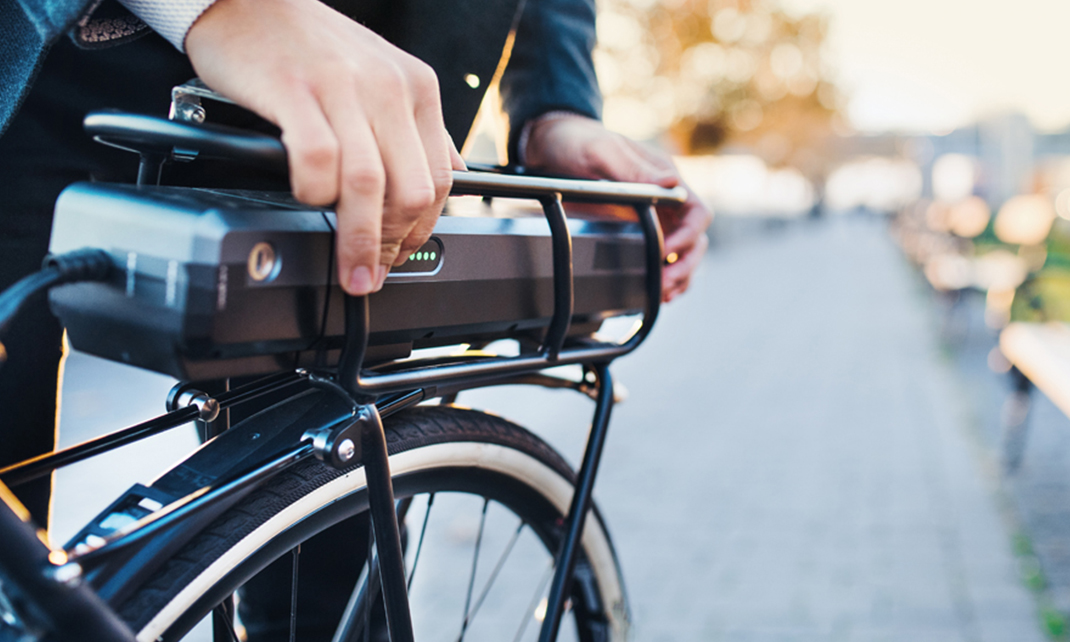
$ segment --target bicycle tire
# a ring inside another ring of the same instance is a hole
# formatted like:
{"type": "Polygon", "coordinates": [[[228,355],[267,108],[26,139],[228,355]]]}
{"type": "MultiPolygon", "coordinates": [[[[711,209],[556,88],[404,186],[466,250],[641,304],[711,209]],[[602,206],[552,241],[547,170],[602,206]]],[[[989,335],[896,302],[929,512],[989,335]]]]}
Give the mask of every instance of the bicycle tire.
{"type": "MultiPolygon", "coordinates": [[[[161,566],[159,571],[115,609],[143,642],[180,639],[218,603],[270,563],[324,529],[367,510],[367,497],[362,466],[339,472],[315,460],[308,460],[279,475],[217,520],[161,566]]],[[[492,499],[520,517],[552,556],[563,533],[563,518],[572,495],[575,474],[559,454],[534,434],[497,416],[448,406],[419,406],[388,418],[385,423],[391,470],[398,499],[425,493],[450,492],[469,493],[487,498],[483,511],[492,499]]],[[[570,599],[570,617],[580,642],[618,641],[628,637],[629,613],[619,565],[602,518],[594,507],[586,521],[570,599]]]]}

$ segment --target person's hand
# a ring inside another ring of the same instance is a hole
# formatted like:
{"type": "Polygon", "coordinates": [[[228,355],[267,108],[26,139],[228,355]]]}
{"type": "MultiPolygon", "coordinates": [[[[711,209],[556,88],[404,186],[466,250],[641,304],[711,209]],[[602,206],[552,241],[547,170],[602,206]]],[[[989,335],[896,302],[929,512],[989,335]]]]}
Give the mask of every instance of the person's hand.
{"type": "Polygon", "coordinates": [[[583,178],[649,183],[668,188],[684,186],[688,193],[688,200],[680,206],[659,206],[657,211],[665,236],[665,261],[662,285],[663,299],[666,303],[686,290],[708,244],[705,231],[712,220],[712,214],[681,178],[670,157],[666,154],[648,148],[624,136],[605,129],[601,122],[579,116],[569,116],[536,122],[529,133],[524,154],[525,165],[534,170],[583,178]]]}
{"type": "Polygon", "coordinates": [[[380,289],[391,264],[400,264],[428,239],[453,182],[451,169],[465,167],[445,129],[436,75],[429,66],[400,50],[366,28],[316,0],[217,0],[194,24],[186,36],[186,50],[197,73],[210,87],[279,126],[288,154],[292,187],[296,199],[317,207],[337,203],[339,282],[348,293],[359,296],[380,289]]]}

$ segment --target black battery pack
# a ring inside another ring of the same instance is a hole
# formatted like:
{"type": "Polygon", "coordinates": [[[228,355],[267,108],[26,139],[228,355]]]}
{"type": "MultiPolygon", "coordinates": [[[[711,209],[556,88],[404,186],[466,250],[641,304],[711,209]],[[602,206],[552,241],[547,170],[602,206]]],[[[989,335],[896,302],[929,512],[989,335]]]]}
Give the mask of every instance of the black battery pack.
{"type": "MultiPolygon", "coordinates": [[[[61,253],[83,248],[99,248],[111,254],[117,268],[111,282],[67,284],[50,292],[51,307],[67,330],[72,345],[79,350],[187,380],[203,380],[267,373],[299,367],[332,367],[344,341],[343,293],[337,282],[333,256],[335,213],[298,204],[285,194],[222,191],[209,189],[80,183],[66,189],[56,203],[50,252],[61,253]]],[[[553,312],[553,266],[549,227],[537,204],[498,198],[493,204],[470,197],[450,200],[429,241],[389,274],[382,290],[370,296],[370,336],[366,363],[402,358],[416,348],[491,341],[502,338],[541,340],[553,312]]],[[[570,218],[575,302],[570,334],[574,337],[595,332],[605,318],[641,312],[645,301],[644,239],[637,222],[570,218]]]]}

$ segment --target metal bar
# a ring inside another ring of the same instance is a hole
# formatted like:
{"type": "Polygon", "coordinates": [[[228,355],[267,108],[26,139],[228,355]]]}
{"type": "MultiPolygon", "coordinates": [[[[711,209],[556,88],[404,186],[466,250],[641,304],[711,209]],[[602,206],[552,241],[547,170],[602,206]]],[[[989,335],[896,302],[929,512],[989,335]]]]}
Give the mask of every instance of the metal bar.
{"type": "Polygon", "coordinates": [[[599,383],[599,394],[595,414],[565,526],[565,536],[562,540],[556,558],[556,567],[547,603],[547,611],[540,633],[539,642],[555,642],[564,610],[564,606],[570,589],[573,571],[586,517],[591,505],[591,495],[608,428],[613,402],[613,382],[607,364],[601,363],[595,367],[599,383]]]}
{"type": "Polygon", "coordinates": [[[553,315],[540,351],[546,354],[550,361],[556,361],[567,336],[574,308],[572,243],[567,224],[567,217],[561,202],[560,194],[555,194],[550,198],[543,199],[542,204],[551,232],[553,271],[553,315]]]}
{"type": "Polygon", "coordinates": [[[364,469],[366,475],[370,512],[373,529],[390,642],[413,642],[413,630],[407,594],[403,554],[388,459],[388,455],[383,425],[375,406],[368,406],[372,420],[363,422],[361,437],[364,469]]]}
{"type": "Polygon", "coordinates": [[[359,298],[351,302],[347,299],[347,322],[347,340],[354,343],[346,349],[340,369],[341,382],[349,382],[356,378],[355,384],[350,384],[359,394],[372,395],[402,391],[423,386],[472,382],[501,376],[539,370],[549,366],[612,360],[635,349],[648,335],[660,311],[662,234],[653,205],[637,208],[646,243],[647,274],[646,278],[647,298],[644,309],[643,322],[638,331],[623,344],[602,343],[563,350],[556,361],[551,362],[546,355],[530,355],[443,366],[430,372],[424,370],[383,374],[361,375],[357,352],[351,349],[361,342],[359,357],[362,362],[367,339],[367,303],[359,298]]]}
{"type": "Polygon", "coordinates": [[[377,404],[377,409],[381,417],[386,417],[401,411],[422,401],[426,398],[425,390],[420,389],[382,402],[377,404]]]}
{"type": "Polygon", "coordinates": [[[548,197],[559,194],[563,199],[625,204],[645,204],[653,202],[682,203],[687,199],[687,191],[680,187],[669,189],[647,184],[554,178],[478,172],[453,171],[452,195],[468,195],[521,198],[535,198],[548,197]]]}
{"type": "Polygon", "coordinates": [[[0,480],[12,487],[46,475],[60,467],[75,463],[94,456],[191,422],[198,416],[198,410],[192,406],[167,414],[108,435],[103,436],[66,449],[43,455],[0,469],[0,480]]]}
{"type": "Polygon", "coordinates": [[[136,184],[140,186],[153,185],[159,185],[161,179],[163,166],[167,156],[146,152],[140,155],[136,184]]]}
{"type": "Polygon", "coordinates": [[[641,344],[649,334],[653,327],[659,314],[662,294],[662,262],[664,247],[664,239],[656,210],[653,204],[636,207],[640,225],[645,239],[646,279],[646,299],[642,325],[636,333],[625,343],[631,345],[629,351],[641,344]]]}
{"type": "MultiPolygon", "coordinates": [[[[357,297],[345,295],[344,302],[345,345],[339,360],[338,369],[339,384],[358,402],[367,400],[368,391],[360,385],[362,365],[367,346],[370,326],[370,314],[366,295],[357,297]]],[[[391,391],[395,392],[419,386],[404,386],[391,391]]]]}
{"type": "Polygon", "coordinates": [[[273,392],[305,380],[305,376],[295,372],[283,372],[269,376],[220,394],[216,398],[220,405],[221,409],[231,408],[245,402],[273,392]]]}
{"type": "Polygon", "coordinates": [[[61,552],[51,551],[38,536],[29,520],[29,515],[4,485],[0,484],[0,540],[3,544],[2,569],[4,575],[40,613],[47,614],[48,622],[26,622],[32,627],[43,626],[49,630],[49,639],[82,640],[93,642],[134,642],[134,635],[109,607],[81,580],[78,566],[65,563],[61,552]]]}
{"type": "MultiPolygon", "coordinates": [[[[94,111],[86,115],[83,125],[87,133],[99,142],[126,150],[171,157],[176,148],[198,156],[238,160],[278,172],[287,172],[287,156],[285,147],[278,138],[252,131],[217,125],[194,124],[141,115],[111,111],[94,111]]],[[[453,194],[500,197],[539,198],[559,193],[566,199],[631,204],[647,202],[686,202],[687,192],[681,187],[669,189],[647,184],[625,183],[478,172],[453,171],[453,194]]],[[[188,91],[185,93],[215,98],[207,93],[188,91]]]]}
{"type": "Polygon", "coordinates": [[[498,377],[536,371],[553,366],[582,363],[607,362],[632,351],[646,339],[659,314],[661,299],[662,252],[663,240],[655,209],[652,205],[636,207],[646,243],[646,297],[642,325],[625,343],[589,343],[580,347],[562,349],[556,360],[551,360],[547,354],[526,355],[443,366],[430,371],[424,370],[406,371],[383,374],[363,374],[360,369],[367,342],[368,309],[365,297],[346,297],[346,323],[347,346],[340,363],[339,376],[343,385],[365,399],[391,392],[397,392],[438,385],[477,384],[481,381],[498,377]]]}
{"type": "MultiPolygon", "coordinates": [[[[196,419],[199,413],[195,407],[186,407],[104,436],[58,451],[38,456],[0,469],[0,480],[12,487],[52,473],[55,470],[186,424],[196,419]]],[[[303,380],[294,373],[282,373],[222,394],[216,397],[222,411],[249,400],[299,382],[303,380]]]]}

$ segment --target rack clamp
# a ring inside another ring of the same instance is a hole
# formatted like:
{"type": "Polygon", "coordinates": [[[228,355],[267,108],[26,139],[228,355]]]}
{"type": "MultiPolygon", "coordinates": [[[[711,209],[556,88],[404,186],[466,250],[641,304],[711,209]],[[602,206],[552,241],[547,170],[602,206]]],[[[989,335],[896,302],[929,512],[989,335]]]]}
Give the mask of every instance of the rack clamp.
{"type": "Polygon", "coordinates": [[[332,427],[319,428],[305,433],[303,439],[312,441],[314,457],[334,468],[341,470],[352,466],[362,460],[362,434],[369,429],[368,424],[374,424],[377,418],[372,411],[373,406],[359,406],[352,419],[332,427]]]}

